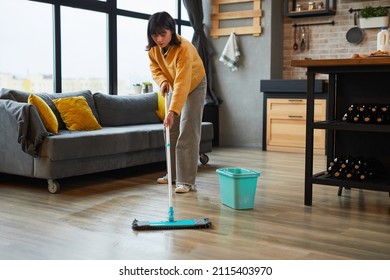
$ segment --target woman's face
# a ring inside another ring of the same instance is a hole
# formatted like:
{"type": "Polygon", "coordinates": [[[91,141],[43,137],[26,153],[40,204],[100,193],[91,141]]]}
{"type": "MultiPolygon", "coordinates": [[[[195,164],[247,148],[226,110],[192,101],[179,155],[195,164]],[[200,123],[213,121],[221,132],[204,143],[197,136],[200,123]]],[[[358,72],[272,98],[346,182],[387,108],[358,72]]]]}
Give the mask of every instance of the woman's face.
{"type": "Polygon", "coordinates": [[[150,35],[155,43],[161,48],[166,48],[169,44],[172,38],[172,31],[168,29],[165,29],[160,32],[160,33],[150,35]]]}

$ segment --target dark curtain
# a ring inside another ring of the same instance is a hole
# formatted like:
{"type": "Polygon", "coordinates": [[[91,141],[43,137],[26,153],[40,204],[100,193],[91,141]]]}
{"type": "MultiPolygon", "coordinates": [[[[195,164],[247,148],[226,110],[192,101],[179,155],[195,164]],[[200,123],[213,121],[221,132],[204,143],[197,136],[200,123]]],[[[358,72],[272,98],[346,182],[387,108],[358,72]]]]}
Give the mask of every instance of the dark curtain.
{"type": "Polygon", "coordinates": [[[215,53],[208,39],[205,34],[204,30],[203,17],[204,19],[202,0],[183,0],[184,6],[186,7],[189,17],[190,22],[194,30],[194,35],[192,41],[198,52],[203,61],[205,67],[208,84],[206,98],[206,104],[214,105],[218,106],[221,102],[214,92],[213,87],[212,67],[211,62],[211,56],[215,53]]]}

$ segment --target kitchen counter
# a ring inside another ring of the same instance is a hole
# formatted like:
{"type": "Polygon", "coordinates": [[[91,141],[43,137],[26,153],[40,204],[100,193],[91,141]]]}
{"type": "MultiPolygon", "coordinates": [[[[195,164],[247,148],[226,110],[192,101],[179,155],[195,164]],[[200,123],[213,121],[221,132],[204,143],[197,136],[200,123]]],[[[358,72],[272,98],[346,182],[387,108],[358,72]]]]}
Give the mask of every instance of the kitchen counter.
{"type": "Polygon", "coordinates": [[[306,68],[315,67],[336,67],[355,66],[353,67],[360,66],[378,66],[382,65],[389,66],[390,64],[390,56],[385,57],[381,57],[377,56],[378,57],[357,58],[335,59],[324,59],[314,60],[310,59],[302,60],[295,60],[291,61],[291,66],[296,67],[302,67],[306,68]]]}
{"type": "MultiPolygon", "coordinates": [[[[288,94],[299,93],[306,95],[307,87],[307,83],[306,79],[295,80],[275,79],[269,80],[260,80],[260,91],[266,94],[271,93],[275,94],[280,93],[288,94]]],[[[326,85],[327,81],[323,80],[316,80],[315,83],[315,90],[314,88],[315,93],[324,93],[326,90],[326,85]]]]}

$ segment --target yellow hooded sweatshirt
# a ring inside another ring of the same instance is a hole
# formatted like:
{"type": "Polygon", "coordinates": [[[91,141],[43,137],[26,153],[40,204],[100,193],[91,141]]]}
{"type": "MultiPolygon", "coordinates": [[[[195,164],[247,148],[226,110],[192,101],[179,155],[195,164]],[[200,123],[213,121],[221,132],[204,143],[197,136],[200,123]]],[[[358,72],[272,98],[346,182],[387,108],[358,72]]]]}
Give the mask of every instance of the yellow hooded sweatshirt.
{"type": "Polygon", "coordinates": [[[178,38],[181,42],[180,46],[174,45],[169,47],[168,51],[164,55],[161,49],[157,46],[152,47],[148,52],[150,63],[150,68],[154,81],[160,86],[164,81],[168,81],[172,89],[173,94],[169,110],[179,115],[190,92],[192,92],[199,84],[205,76],[205,71],[202,60],[193,44],[181,36],[177,35],[178,38]]]}

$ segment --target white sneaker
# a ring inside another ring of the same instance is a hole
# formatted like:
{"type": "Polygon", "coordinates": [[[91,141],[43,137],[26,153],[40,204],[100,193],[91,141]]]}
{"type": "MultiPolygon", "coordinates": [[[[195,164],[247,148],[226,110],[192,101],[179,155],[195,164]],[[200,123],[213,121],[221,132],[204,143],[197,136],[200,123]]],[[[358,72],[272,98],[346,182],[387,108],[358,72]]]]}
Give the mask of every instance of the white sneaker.
{"type": "MultiPolygon", "coordinates": [[[[166,175],[162,177],[157,179],[157,183],[160,184],[168,184],[168,179],[167,175],[166,175]]],[[[172,184],[175,184],[175,182],[176,181],[172,180],[172,184]]]]}
{"type": "Polygon", "coordinates": [[[191,191],[196,191],[196,186],[194,185],[180,184],[175,188],[175,192],[178,193],[187,193],[191,191]]]}
{"type": "Polygon", "coordinates": [[[160,184],[168,184],[168,179],[166,175],[162,177],[157,179],[157,183],[160,184]]]}

